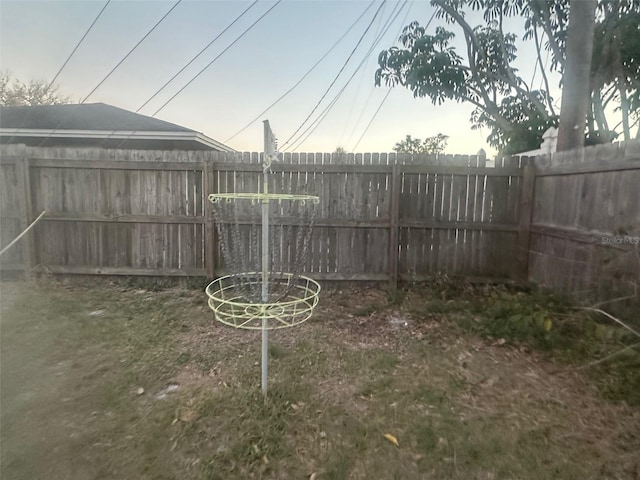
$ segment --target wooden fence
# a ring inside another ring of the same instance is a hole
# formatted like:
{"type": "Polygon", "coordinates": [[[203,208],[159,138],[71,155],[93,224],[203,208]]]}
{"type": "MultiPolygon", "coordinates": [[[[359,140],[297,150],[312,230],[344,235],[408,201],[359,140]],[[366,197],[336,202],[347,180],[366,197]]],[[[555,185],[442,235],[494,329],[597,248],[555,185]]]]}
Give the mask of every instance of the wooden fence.
{"type": "Polygon", "coordinates": [[[640,140],[623,144],[612,144],[559,153],[549,157],[536,158],[535,182],[532,198],[529,251],[529,280],[570,295],[592,300],[604,300],[628,296],[638,303],[640,282],[640,140]]]}
{"type": "MultiPolygon", "coordinates": [[[[390,281],[418,279],[438,273],[490,277],[527,279],[566,292],[601,298],[631,294],[640,277],[637,239],[640,235],[640,141],[604,146],[533,159],[507,158],[494,167],[487,167],[483,157],[467,156],[413,157],[391,154],[288,154],[272,166],[269,191],[318,195],[321,199],[304,270],[319,280],[361,280],[390,281]]],[[[2,146],[0,168],[0,245],[6,245],[45,209],[46,215],[30,234],[1,258],[1,269],[70,274],[92,274],[213,277],[224,269],[208,197],[212,192],[257,192],[260,186],[260,153],[183,152],[45,148],[2,146]]],[[[275,229],[293,220],[273,217],[275,229]]]]}
{"type": "MultiPolygon", "coordinates": [[[[147,152],[3,147],[0,177],[3,187],[0,205],[4,246],[44,209],[47,213],[30,237],[2,260],[2,268],[66,274],[96,274],[174,276],[215,276],[223,267],[216,239],[213,217],[207,195],[213,192],[257,192],[260,184],[260,155],[211,152],[147,152]]],[[[379,280],[416,279],[439,272],[473,275],[515,276],[523,267],[517,265],[516,251],[523,170],[515,159],[494,168],[485,168],[485,158],[472,156],[411,157],[392,154],[333,155],[320,153],[285,155],[281,162],[273,163],[269,191],[313,194],[320,197],[309,255],[303,270],[322,280],[379,280]]],[[[283,220],[272,219],[277,229],[283,220]]]]}

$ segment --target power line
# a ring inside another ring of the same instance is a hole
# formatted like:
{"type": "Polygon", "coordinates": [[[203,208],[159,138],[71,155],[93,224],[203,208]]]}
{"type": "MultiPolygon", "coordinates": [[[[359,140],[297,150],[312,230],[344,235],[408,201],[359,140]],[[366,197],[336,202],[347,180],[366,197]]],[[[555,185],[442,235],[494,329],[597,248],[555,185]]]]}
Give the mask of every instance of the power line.
{"type": "MultiPolygon", "coordinates": [[[[107,0],[107,1],[93,21],[77,44],[64,62],[51,81],[48,85],[46,90],[48,91],[53,85],[55,81],[68,63],[79,47],[83,42],[109,4],[111,0],[107,0]]],[[[40,146],[51,136],[47,136],[40,142],[38,146],[40,146]]],[[[8,140],[8,142],[12,142],[15,137],[15,135],[8,140]]],[[[56,129],[60,126],[60,122],[57,123],[56,129]]]]}
{"type": "Polygon", "coordinates": [[[177,96],[183,91],[217,60],[225,53],[246,34],[258,23],[276,7],[283,0],[278,0],[275,4],[246,29],[230,44],[218,55],[202,69],[188,82],[171,97],[159,108],[151,115],[155,117],[162,109],[163,109],[177,96]]]}
{"type": "Polygon", "coordinates": [[[55,75],[47,87],[47,91],[51,88],[55,81],[61,73],[77,50],[83,42],[109,4],[111,0],[107,0],[107,1],[93,21],[82,37],[73,49],[69,55],[55,75]]]}
{"type": "Polygon", "coordinates": [[[402,10],[407,5],[408,0],[405,1],[399,10],[394,15],[392,11],[389,18],[385,24],[381,33],[374,41],[359,64],[340,91],[336,94],[330,103],[303,133],[293,142],[297,144],[291,149],[296,149],[304,143],[315,130],[328,114],[358,72],[366,62],[374,49],[379,43],[390,26],[396,19],[402,10]]]}
{"type": "Polygon", "coordinates": [[[297,143],[293,149],[296,149],[302,145],[310,136],[324,119],[344,92],[352,80],[368,59],[374,49],[379,43],[387,31],[390,26],[396,19],[402,10],[407,5],[408,0],[405,1],[397,12],[392,12],[388,20],[386,21],[382,31],[374,41],[357,67],[340,91],[336,94],[330,103],[312,123],[293,143],[297,143]]]}
{"type": "Polygon", "coordinates": [[[302,83],[302,82],[333,50],[346,36],[362,18],[368,10],[372,7],[376,0],[373,0],[354,22],[353,22],[343,34],[327,51],[297,82],[275,101],[242,128],[223,142],[225,143],[231,140],[241,133],[245,130],[272,108],[302,83]]]}
{"type": "MultiPolygon", "coordinates": [[[[390,88],[374,113],[364,130],[357,142],[353,148],[355,150],[373,122],[379,112],[386,101],[392,89],[390,88]]],[[[436,11],[435,10],[431,17],[427,23],[425,27],[425,31],[429,27],[436,15],[436,11]]],[[[405,19],[406,22],[406,16],[405,19]]]]}
{"type": "MultiPolygon", "coordinates": [[[[356,93],[353,97],[350,109],[344,124],[344,127],[340,130],[342,131],[340,139],[337,145],[342,145],[342,144],[347,126],[352,117],[361,87],[364,80],[366,70],[370,60],[370,57],[367,57],[367,61],[358,80],[358,84],[356,88],[356,93]]],[[[379,35],[382,21],[382,15],[381,15],[376,26],[376,32],[374,37],[375,39],[379,35]]],[[[392,13],[400,4],[398,1],[394,6],[392,13]]]]}
{"type": "MultiPolygon", "coordinates": [[[[139,113],[143,108],[175,79],[179,75],[201,55],[218,39],[232,26],[252,8],[257,4],[259,0],[256,0],[248,7],[226,27],[210,42],[172,77],[134,112],[139,113]]],[[[117,130],[113,130],[110,135],[103,139],[100,145],[104,145],[106,141],[110,139],[117,130]]],[[[118,145],[120,146],[126,140],[131,137],[127,137],[118,145]]]]}
{"type": "Polygon", "coordinates": [[[240,19],[251,9],[257,4],[259,0],[256,0],[248,7],[226,27],[196,55],[162,86],[146,101],[134,112],[138,113],[149,103],[163,90],[177,77],[195,61],[199,57],[240,19]]]}
{"type": "MultiPolygon", "coordinates": [[[[99,88],[130,55],[155,29],[183,0],[178,0],[169,10],[137,43],[125,56],[116,66],[114,66],[108,74],[102,80],[79,104],[84,104],[89,97],[99,88]]],[[[41,147],[46,141],[50,139],[52,135],[56,132],[62,123],[62,120],[60,120],[54,129],[49,135],[45,137],[39,142],[38,147],[41,147]]]]}
{"type": "Polygon", "coordinates": [[[91,91],[80,103],[82,104],[86,102],[91,95],[108,79],[115,71],[138,47],[164,20],[183,0],[178,0],[160,20],[139,40],[136,44],[111,70],[91,91]]]}
{"type": "Polygon", "coordinates": [[[373,24],[377,16],[387,1],[383,0],[381,4],[355,46],[331,83],[322,96],[305,119],[291,136],[284,143],[282,147],[286,146],[295,135],[302,129],[305,124],[317,109],[335,83],[336,83],[339,77],[361,43],[367,33],[373,24]]]}
{"type": "MultiPolygon", "coordinates": [[[[225,53],[246,34],[278,5],[283,0],[279,0],[248,27],[230,44],[210,62],[194,76],[159,108],[151,116],[154,117],[181,93],[225,53]]],[[[134,132],[126,137],[118,144],[116,148],[120,148],[124,142],[128,140],[134,132]]]]}
{"type": "MultiPolygon", "coordinates": [[[[375,90],[375,87],[371,88],[363,106],[350,134],[346,143],[350,142],[356,131],[358,126],[364,115],[366,108],[369,104],[375,90]]],[[[410,3],[408,8],[401,22],[400,21],[400,26],[396,34],[395,38],[399,37],[405,25],[409,14],[413,6],[413,3],[410,3]]]]}
{"type": "Polygon", "coordinates": [[[389,88],[389,89],[370,120],[366,126],[363,132],[354,146],[352,150],[355,151],[359,144],[362,139],[367,132],[370,126],[373,122],[379,112],[389,96],[391,92],[391,88],[389,88]]]}

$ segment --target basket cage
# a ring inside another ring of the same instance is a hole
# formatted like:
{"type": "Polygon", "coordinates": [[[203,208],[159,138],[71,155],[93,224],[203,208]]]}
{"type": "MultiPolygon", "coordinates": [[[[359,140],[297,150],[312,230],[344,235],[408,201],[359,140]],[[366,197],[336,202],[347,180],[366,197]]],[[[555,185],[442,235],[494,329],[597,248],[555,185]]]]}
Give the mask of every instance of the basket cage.
{"type": "MultiPolygon", "coordinates": [[[[262,230],[262,202],[257,197],[222,199],[212,202],[217,238],[218,258],[222,258],[224,272],[231,277],[226,282],[234,282],[234,291],[248,303],[264,303],[261,278],[263,245],[262,230]]],[[[316,212],[317,202],[303,197],[302,199],[288,198],[276,198],[267,202],[269,210],[268,255],[268,276],[267,303],[273,303],[285,300],[290,294],[301,274],[310,270],[310,245],[316,212]]]]}

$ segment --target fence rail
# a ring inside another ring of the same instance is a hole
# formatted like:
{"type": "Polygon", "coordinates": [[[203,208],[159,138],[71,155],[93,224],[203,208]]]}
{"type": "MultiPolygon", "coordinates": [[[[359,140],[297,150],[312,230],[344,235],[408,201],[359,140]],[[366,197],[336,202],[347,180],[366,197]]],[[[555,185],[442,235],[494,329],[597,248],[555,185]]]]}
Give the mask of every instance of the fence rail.
{"type": "MultiPolygon", "coordinates": [[[[215,233],[214,220],[206,198],[209,193],[257,192],[261,182],[261,153],[172,152],[154,160],[130,151],[88,152],[84,150],[27,148],[2,157],[1,168],[4,195],[0,205],[5,243],[24,223],[43,210],[47,211],[30,244],[17,247],[9,262],[3,260],[2,269],[15,268],[20,264],[28,270],[70,274],[169,275],[173,276],[198,275],[213,277],[224,269],[215,233]]],[[[517,215],[521,169],[516,162],[504,163],[501,168],[486,168],[484,157],[456,156],[422,158],[392,154],[333,155],[321,154],[288,154],[272,167],[269,182],[270,191],[313,194],[321,197],[305,271],[320,279],[394,280],[398,278],[417,278],[439,271],[473,275],[492,271],[504,277],[515,273],[513,239],[517,234],[517,215]]],[[[295,224],[294,218],[273,217],[274,227],[295,224]]],[[[250,229],[254,220],[238,220],[250,229]]]]}
{"type": "Polygon", "coordinates": [[[623,144],[606,145],[559,153],[552,158],[547,157],[536,159],[537,167],[533,194],[534,204],[531,217],[529,251],[529,280],[564,293],[590,299],[603,300],[636,295],[636,303],[640,281],[640,141],[634,141],[623,144]]]}
{"type": "MultiPolygon", "coordinates": [[[[320,198],[306,271],[318,279],[396,281],[400,279],[419,279],[438,273],[528,279],[566,292],[581,291],[601,297],[637,284],[640,272],[637,244],[615,240],[640,236],[640,141],[617,146],[598,147],[533,159],[507,158],[488,168],[484,157],[456,155],[429,157],[388,154],[286,154],[270,168],[269,191],[316,195],[320,198]]],[[[32,232],[0,260],[0,269],[73,274],[215,276],[224,270],[212,209],[206,199],[210,193],[257,192],[261,184],[261,153],[183,152],[48,148],[2,146],[0,165],[0,247],[6,245],[45,209],[47,214],[32,232]]],[[[274,228],[294,230],[299,219],[284,214],[272,217],[274,228]]],[[[254,219],[238,217],[246,235],[256,227],[254,219]]]]}

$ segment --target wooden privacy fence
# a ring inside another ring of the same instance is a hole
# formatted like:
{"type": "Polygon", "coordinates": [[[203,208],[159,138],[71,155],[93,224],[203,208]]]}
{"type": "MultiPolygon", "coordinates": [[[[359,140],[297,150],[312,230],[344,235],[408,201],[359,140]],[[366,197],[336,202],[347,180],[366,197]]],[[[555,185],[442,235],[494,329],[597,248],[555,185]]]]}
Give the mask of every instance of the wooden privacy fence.
{"type": "MultiPolygon", "coordinates": [[[[273,165],[269,180],[270,191],[319,195],[316,223],[304,270],[318,280],[412,280],[439,273],[489,277],[528,279],[563,292],[604,299],[637,294],[640,269],[640,142],[600,146],[532,159],[507,159],[489,169],[481,156],[410,157],[392,154],[289,154],[273,165]]],[[[71,274],[91,274],[212,277],[224,271],[208,193],[257,192],[260,184],[261,154],[247,153],[66,149],[2,146],[0,168],[0,247],[5,246],[45,209],[47,213],[32,231],[0,258],[0,269],[71,274]]],[[[273,216],[274,228],[295,225],[296,218],[273,216]]],[[[247,223],[245,232],[255,227],[247,223]]]]}
{"type": "MultiPolygon", "coordinates": [[[[54,273],[171,276],[214,276],[223,270],[212,212],[206,195],[213,192],[257,192],[261,181],[260,155],[213,152],[156,152],[59,150],[30,148],[21,150],[4,148],[0,167],[2,234],[2,245],[6,244],[43,210],[48,212],[30,237],[2,260],[2,268],[54,273]]],[[[318,153],[285,155],[281,162],[274,163],[269,177],[270,191],[313,194],[320,197],[313,236],[304,270],[319,280],[378,280],[417,279],[440,272],[473,275],[507,277],[526,275],[527,255],[518,255],[517,247],[527,236],[519,222],[521,209],[529,200],[522,198],[524,169],[518,159],[510,159],[494,168],[486,168],[484,157],[464,156],[417,158],[392,154],[335,155],[318,153]]],[[[276,217],[271,220],[276,228],[294,220],[276,217]]]]}
{"type": "Polygon", "coordinates": [[[626,297],[637,304],[640,292],[640,140],[617,144],[611,144],[559,153],[551,157],[536,157],[535,183],[532,192],[533,204],[529,215],[531,236],[529,244],[529,279],[534,282],[571,295],[591,300],[607,300],[626,297]]]}

